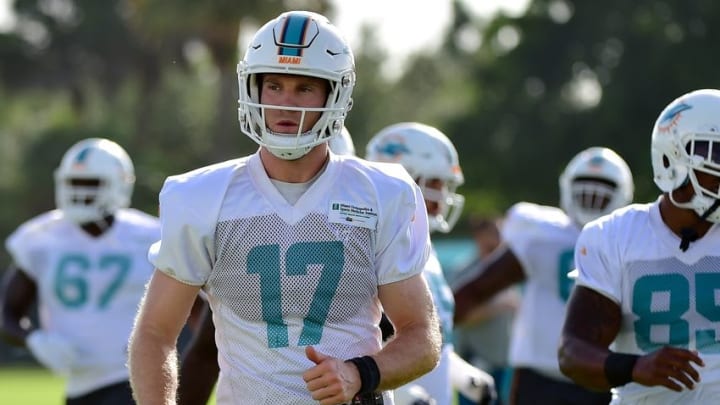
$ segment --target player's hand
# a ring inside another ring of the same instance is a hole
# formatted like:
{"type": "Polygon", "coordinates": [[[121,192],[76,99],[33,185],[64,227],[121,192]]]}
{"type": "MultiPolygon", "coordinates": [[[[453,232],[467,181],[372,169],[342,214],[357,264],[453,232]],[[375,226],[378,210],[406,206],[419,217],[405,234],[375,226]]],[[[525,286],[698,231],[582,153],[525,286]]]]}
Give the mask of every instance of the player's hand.
{"type": "Polygon", "coordinates": [[[496,402],[497,398],[497,392],[494,380],[492,376],[484,371],[477,368],[467,362],[454,352],[451,352],[449,357],[450,363],[450,382],[455,392],[466,402],[474,404],[491,404],[496,402]]]}
{"type": "Polygon", "coordinates": [[[57,334],[38,329],[30,333],[26,339],[26,344],[29,349],[37,360],[43,365],[52,371],[61,375],[68,375],[72,365],[76,358],[76,352],[72,345],[64,338],[57,334]]]}
{"type": "Polygon", "coordinates": [[[703,361],[696,352],[674,347],[666,346],[654,352],[640,357],[637,361],[633,370],[633,381],[646,386],[663,386],[674,391],[681,392],[684,388],[693,389],[696,383],[700,381],[700,376],[693,363],[701,367],[705,365],[703,361]]]}
{"type": "Polygon", "coordinates": [[[313,399],[317,400],[322,405],[332,405],[341,404],[352,401],[356,393],[360,390],[361,384],[358,369],[351,363],[347,363],[342,360],[328,356],[315,350],[313,346],[307,346],[305,349],[306,356],[316,365],[303,373],[303,378],[306,383],[306,387],[311,394],[313,399]]]}

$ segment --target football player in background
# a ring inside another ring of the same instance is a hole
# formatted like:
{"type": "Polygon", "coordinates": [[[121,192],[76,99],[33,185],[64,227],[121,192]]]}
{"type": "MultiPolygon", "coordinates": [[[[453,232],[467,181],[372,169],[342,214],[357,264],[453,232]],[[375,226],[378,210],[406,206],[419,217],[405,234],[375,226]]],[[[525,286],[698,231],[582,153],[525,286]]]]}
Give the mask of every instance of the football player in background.
{"type": "Polygon", "coordinates": [[[323,15],[292,10],[268,22],[257,31],[238,66],[240,127],[244,133],[260,145],[257,153],[167,178],[160,195],[162,240],[152,246],[148,257],[156,267],[130,339],[130,369],[133,391],[139,403],[176,403],[177,357],[174,342],[201,287],[205,291],[212,309],[220,371],[217,390],[218,404],[290,404],[393,403],[390,390],[432,370],[438,362],[440,338],[432,300],[422,272],[430,247],[425,208],[419,188],[403,169],[328,152],[327,139],[339,134],[352,103],[351,96],[355,81],[354,57],[346,40],[323,15]],[[383,309],[396,327],[396,339],[383,347],[378,326],[383,309]]]}
{"type": "Polygon", "coordinates": [[[464,275],[455,294],[457,322],[472,322],[474,310],[497,293],[512,285],[524,282],[522,301],[514,321],[509,363],[513,370],[513,378],[508,401],[513,405],[538,404],[607,404],[610,399],[609,392],[594,392],[575,384],[560,372],[557,362],[557,351],[566,302],[572,287],[572,280],[566,276],[573,266],[573,254],[576,240],[583,225],[593,219],[632,202],[634,186],[631,173],[625,161],[609,148],[593,147],[582,151],[571,160],[560,177],[560,208],[524,202],[517,203],[508,210],[502,228],[503,244],[478,266],[477,270],[464,275]]]}
{"type": "MultiPolygon", "coordinates": [[[[203,313],[200,318],[199,327],[191,338],[189,344],[182,353],[181,367],[179,373],[178,405],[205,405],[209,400],[216,383],[219,372],[219,367],[217,359],[217,347],[215,341],[215,329],[209,304],[205,301],[203,313]]],[[[355,145],[349,132],[344,125],[342,132],[328,139],[328,146],[331,152],[340,155],[355,156],[355,145]]]]}
{"type": "Polygon", "coordinates": [[[138,306],[153,270],[147,259],[147,250],[160,236],[160,224],[156,218],[129,207],[135,178],[133,165],[127,153],[116,143],[106,139],[91,138],[78,142],[67,151],[55,173],[56,209],[27,221],[8,237],[6,246],[14,262],[7,276],[2,295],[2,335],[10,344],[25,345],[40,363],[54,372],[66,377],[65,393],[67,405],[115,405],[134,404],[128,380],[127,359],[127,343],[138,306]],[[39,324],[27,324],[36,303],[39,311],[39,324]]]}
{"type": "MultiPolygon", "coordinates": [[[[481,370],[485,370],[493,377],[498,395],[496,405],[501,405],[508,402],[509,384],[511,369],[508,364],[508,356],[511,338],[512,323],[516,312],[519,307],[521,300],[520,288],[513,286],[500,292],[482,306],[483,310],[476,308],[473,312],[473,321],[455,325],[454,334],[455,351],[464,359],[481,370]]],[[[462,278],[464,273],[475,270],[480,261],[486,259],[502,242],[500,231],[502,217],[484,216],[471,216],[468,221],[477,252],[477,257],[461,269],[447,276],[451,288],[456,289],[457,280],[462,278]]]]}
{"type": "MultiPolygon", "coordinates": [[[[419,185],[425,199],[431,232],[447,233],[452,230],[462,212],[464,197],[456,192],[457,188],[465,182],[455,147],[445,134],[433,127],[416,122],[405,122],[391,125],[379,131],[367,144],[366,157],[369,161],[400,163],[419,185]]],[[[440,321],[443,343],[440,362],[434,370],[409,384],[398,389],[401,398],[413,397],[412,392],[425,392],[439,405],[458,403],[490,403],[496,396],[493,379],[486,373],[470,365],[453,352],[453,294],[446,280],[434,248],[423,272],[430,289],[440,321]],[[413,386],[421,386],[421,391],[413,386]]],[[[401,403],[397,405],[411,405],[413,402],[401,403]]]]}
{"type": "Polygon", "coordinates": [[[341,133],[336,136],[331,137],[328,141],[329,150],[338,155],[347,155],[354,156],[356,155],[354,143],[351,135],[347,128],[343,126],[341,133]]]}
{"type": "Polygon", "coordinates": [[[613,388],[613,404],[720,404],[720,341],[717,336],[720,325],[720,226],[720,116],[720,90],[706,89],[691,92],[676,99],[664,108],[655,122],[651,139],[651,158],[654,180],[662,193],[656,201],[646,204],[635,204],[588,224],[578,239],[575,257],[577,284],[569,301],[559,354],[560,367],[565,374],[586,387],[598,390],[613,388]]]}

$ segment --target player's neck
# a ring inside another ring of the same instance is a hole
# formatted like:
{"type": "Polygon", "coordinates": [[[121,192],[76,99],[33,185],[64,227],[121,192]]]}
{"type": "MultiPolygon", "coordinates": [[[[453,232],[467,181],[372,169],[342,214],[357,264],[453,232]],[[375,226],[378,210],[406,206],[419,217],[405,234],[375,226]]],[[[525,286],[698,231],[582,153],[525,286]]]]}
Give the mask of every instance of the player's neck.
{"type": "Polygon", "coordinates": [[[327,161],[328,155],[327,145],[324,143],[315,147],[303,157],[295,160],[284,160],[277,157],[264,148],[260,148],[260,157],[268,177],[275,180],[290,183],[304,183],[309,181],[319,173],[327,161]]]}
{"type": "Polygon", "coordinates": [[[88,234],[93,237],[98,237],[105,233],[112,225],[114,222],[114,215],[109,215],[100,220],[92,222],[85,223],[81,225],[82,230],[88,234]]]}
{"type": "Polygon", "coordinates": [[[681,237],[683,230],[689,228],[695,231],[698,237],[704,236],[712,226],[712,223],[701,219],[694,210],[682,208],[678,207],[672,203],[667,195],[662,195],[659,206],[661,216],[663,221],[673,233],[681,237]]]}

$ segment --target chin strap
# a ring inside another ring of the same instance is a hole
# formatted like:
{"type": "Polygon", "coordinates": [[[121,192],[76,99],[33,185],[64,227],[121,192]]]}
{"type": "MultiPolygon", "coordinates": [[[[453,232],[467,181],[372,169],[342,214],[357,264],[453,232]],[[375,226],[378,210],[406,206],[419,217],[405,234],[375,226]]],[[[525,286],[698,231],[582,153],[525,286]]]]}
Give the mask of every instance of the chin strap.
{"type": "Polygon", "coordinates": [[[679,249],[684,252],[689,248],[690,243],[698,239],[699,235],[693,228],[687,227],[681,228],[681,241],[679,249]]]}
{"type": "MultiPolygon", "coordinates": [[[[696,241],[699,237],[698,232],[693,228],[689,227],[685,227],[681,229],[681,242],[679,247],[684,253],[689,247],[690,243],[696,241]]],[[[703,213],[698,222],[704,221],[708,217],[720,207],[720,199],[716,199],[710,208],[703,213]]]]}

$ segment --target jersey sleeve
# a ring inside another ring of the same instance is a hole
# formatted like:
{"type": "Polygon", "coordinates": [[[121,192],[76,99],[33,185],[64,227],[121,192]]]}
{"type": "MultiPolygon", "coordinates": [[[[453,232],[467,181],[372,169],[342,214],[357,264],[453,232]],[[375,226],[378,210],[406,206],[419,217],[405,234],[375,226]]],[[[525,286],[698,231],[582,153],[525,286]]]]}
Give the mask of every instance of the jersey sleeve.
{"type": "Polygon", "coordinates": [[[59,211],[51,211],[36,217],[24,223],[19,227],[6,239],[5,246],[15,265],[33,279],[39,278],[42,274],[37,274],[41,266],[36,265],[37,261],[43,259],[42,246],[46,237],[50,234],[54,232],[52,224],[56,222],[59,215],[59,211]]]}
{"type": "Polygon", "coordinates": [[[377,271],[379,284],[386,284],[406,279],[422,272],[429,255],[431,249],[426,208],[420,189],[410,177],[405,173],[395,169],[396,179],[401,180],[395,190],[385,190],[383,194],[387,193],[390,199],[380,202],[383,210],[383,217],[378,221],[377,244],[377,271]]]}
{"type": "Polygon", "coordinates": [[[578,277],[575,284],[592,289],[619,303],[622,297],[621,284],[621,266],[616,250],[612,248],[612,241],[616,239],[613,235],[613,227],[606,221],[596,221],[588,224],[581,233],[576,244],[575,255],[575,265],[578,271],[578,277]]]}
{"type": "Polygon", "coordinates": [[[15,265],[27,273],[31,276],[36,277],[32,273],[33,268],[32,263],[33,239],[31,230],[27,225],[23,225],[11,234],[6,240],[6,248],[10,255],[15,265]]]}
{"type": "Polygon", "coordinates": [[[543,227],[541,222],[535,218],[542,214],[538,214],[539,207],[530,203],[520,202],[512,206],[507,213],[501,229],[501,233],[503,241],[511,250],[523,267],[523,271],[528,271],[534,267],[527,264],[528,251],[533,242],[537,238],[542,238],[543,227]]]}
{"type": "Polygon", "coordinates": [[[160,193],[160,209],[161,239],[150,247],[147,258],[159,270],[184,283],[192,285],[204,285],[208,278],[213,267],[214,259],[214,233],[221,204],[232,175],[232,171],[228,164],[220,167],[192,172],[188,174],[168,177],[160,193]]]}

